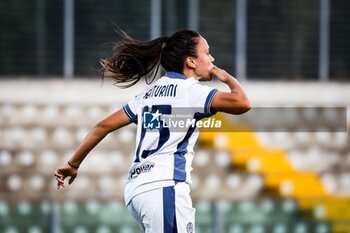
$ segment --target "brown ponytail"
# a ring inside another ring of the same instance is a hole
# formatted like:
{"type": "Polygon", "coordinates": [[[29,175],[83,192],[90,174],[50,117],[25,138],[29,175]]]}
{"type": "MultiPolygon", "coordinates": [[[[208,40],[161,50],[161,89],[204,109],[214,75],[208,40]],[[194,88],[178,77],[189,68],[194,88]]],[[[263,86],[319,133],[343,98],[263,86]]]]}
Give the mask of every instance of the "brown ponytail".
{"type": "Polygon", "coordinates": [[[143,77],[145,78],[147,83],[151,83],[153,80],[161,64],[166,71],[183,72],[183,66],[185,56],[196,56],[196,51],[195,46],[199,41],[195,39],[200,35],[197,33],[192,31],[186,30],[179,31],[175,33],[170,37],[162,37],[146,42],[137,40],[132,38],[126,33],[117,27],[116,32],[121,36],[122,40],[116,43],[113,49],[113,53],[112,57],[101,60],[102,70],[102,76],[105,77],[110,78],[116,82],[116,84],[125,84],[120,87],[126,88],[135,84],[143,77]],[[152,80],[149,81],[153,73],[154,74],[152,80]]]}

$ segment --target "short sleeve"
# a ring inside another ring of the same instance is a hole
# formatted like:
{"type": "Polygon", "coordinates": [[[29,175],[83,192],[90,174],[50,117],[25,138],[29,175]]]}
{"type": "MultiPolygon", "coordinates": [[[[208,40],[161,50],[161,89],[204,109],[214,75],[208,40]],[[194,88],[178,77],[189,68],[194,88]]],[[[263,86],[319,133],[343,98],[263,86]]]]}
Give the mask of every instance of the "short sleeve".
{"type": "Polygon", "coordinates": [[[130,100],[127,104],[123,106],[123,109],[126,114],[133,123],[137,124],[138,107],[136,106],[140,105],[138,103],[138,96],[135,96],[134,98],[130,100]]]}
{"type": "Polygon", "coordinates": [[[188,95],[189,101],[192,107],[198,108],[198,113],[203,114],[205,115],[203,116],[210,116],[216,114],[215,110],[211,110],[211,104],[213,99],[215,95],[218,91],[217,89],[202,85],[198,82],[194,82],[189,86],[188,91],[188,95]]]}

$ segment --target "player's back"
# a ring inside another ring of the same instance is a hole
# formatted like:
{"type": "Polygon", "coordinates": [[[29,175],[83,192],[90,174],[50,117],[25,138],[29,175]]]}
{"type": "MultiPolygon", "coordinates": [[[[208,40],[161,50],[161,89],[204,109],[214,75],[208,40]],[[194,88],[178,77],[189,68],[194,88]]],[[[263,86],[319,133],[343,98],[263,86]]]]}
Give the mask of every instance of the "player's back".
{"type": "Polygon", "coordinates": [[[161,187],[178,182],[190,182],[190,173],[192,169],[191,165],[193,157],[193,147],[198,137],[198,133],[195,122],[205,116],[210,115],[209,109],[212,98],[216,92],[216,90],[199,84],[194,78],[187,78],[180,74],[172,72],[168,73],[139,95],[132,99],[123,109],[134,122],[138,124],[135,155],[133,163],[130,169],[126,189],[126,197],[135,195],[144,189],[148,189],[154,187],[161,187]]]}

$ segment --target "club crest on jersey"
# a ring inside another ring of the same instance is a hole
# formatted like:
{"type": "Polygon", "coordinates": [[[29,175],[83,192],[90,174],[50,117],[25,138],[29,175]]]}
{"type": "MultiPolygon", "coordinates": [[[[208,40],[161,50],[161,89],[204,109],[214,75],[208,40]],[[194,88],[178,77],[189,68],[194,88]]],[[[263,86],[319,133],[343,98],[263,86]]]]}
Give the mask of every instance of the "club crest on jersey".
{"type": "Polygon", "coordinates": [[[162,127],[161,126],[161,121],[160,116],[161,118],[161,114],[158,109],[156,112],[144,112],[143,121],[144,128],[150,129],[154,129],[162,127]]]}
{"type": "Polygon", "coordinates": [[[191,222],[189,222],[186,227],[186,229],[187,233],[193,233],[193,223],[191,222]]]}
{"type": "Polygon", "coordinates": [[[132,179],[137,177],[142,173],[146,172],[150,172],[154,167],[154,163],[150,163],[149,161],[149,163],[145,163],[141,165],[137,166],[133,168],[129,171],[129,179],[132,179]]]}

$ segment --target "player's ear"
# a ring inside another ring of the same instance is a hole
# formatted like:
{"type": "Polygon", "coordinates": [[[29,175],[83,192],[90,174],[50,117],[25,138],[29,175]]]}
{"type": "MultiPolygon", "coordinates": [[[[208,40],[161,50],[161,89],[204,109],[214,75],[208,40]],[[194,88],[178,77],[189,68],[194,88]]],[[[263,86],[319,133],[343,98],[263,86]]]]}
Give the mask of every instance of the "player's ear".
{"type": "Polygon", "coordinates": [[[190,57],[186,57],[185,61],[185,65],[190,68],[194,68],[192,69],[196,68],[196,62],[193,57],[189,56],[190,57]]]}

